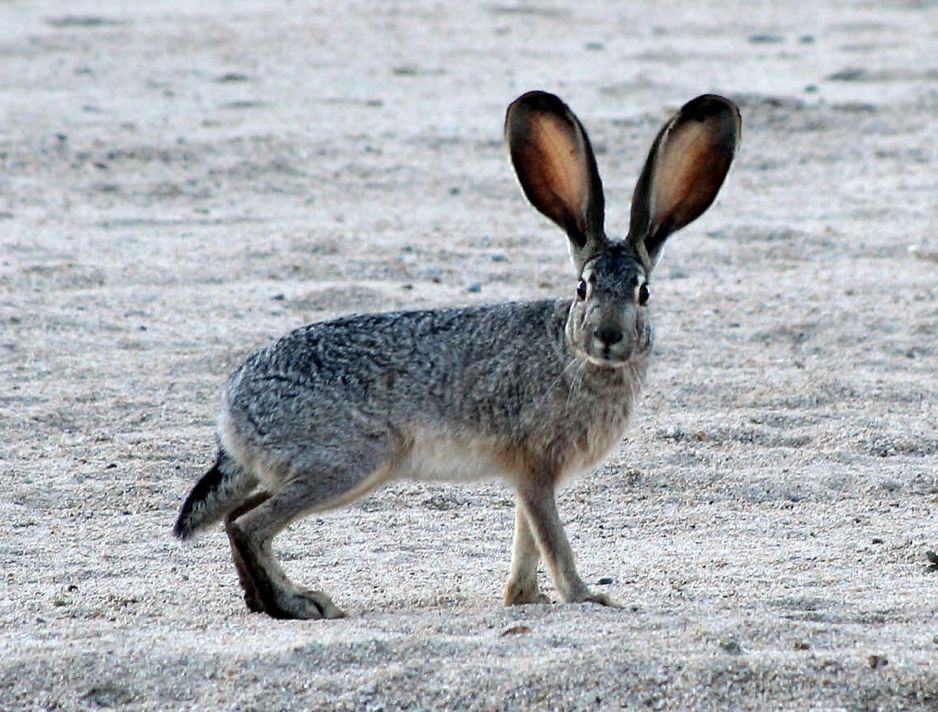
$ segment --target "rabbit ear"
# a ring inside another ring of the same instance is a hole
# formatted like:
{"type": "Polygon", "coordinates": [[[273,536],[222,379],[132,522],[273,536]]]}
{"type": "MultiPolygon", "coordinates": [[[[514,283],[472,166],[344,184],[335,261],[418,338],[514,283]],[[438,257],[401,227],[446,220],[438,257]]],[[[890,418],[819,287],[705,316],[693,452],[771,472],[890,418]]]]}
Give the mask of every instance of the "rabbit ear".
{"type": "Polygon", "coordinates": [[[603,191],[594,156],[587,134],[573,112],[555,95],[539,91],[523,94],[509,106],[506,114],[505,133],[513,165],[524,193],[534,207],[565,230],[570,241],[572,254],[578,269],[607,242],[604,233],[604,202],[603,191]]]}
{"type": "Polygon", "coordinates": [[[646,267],[650,269],[657,260],[663,243],[670,235],[699,217],[713,202],[729,170],[740,138],[741,120],[738,107],[727,99],[714,95],[703,95],[685,104],[662,129],[654,142],[633,196],[628,241],[644,260],[647,256],[646,267]]]}

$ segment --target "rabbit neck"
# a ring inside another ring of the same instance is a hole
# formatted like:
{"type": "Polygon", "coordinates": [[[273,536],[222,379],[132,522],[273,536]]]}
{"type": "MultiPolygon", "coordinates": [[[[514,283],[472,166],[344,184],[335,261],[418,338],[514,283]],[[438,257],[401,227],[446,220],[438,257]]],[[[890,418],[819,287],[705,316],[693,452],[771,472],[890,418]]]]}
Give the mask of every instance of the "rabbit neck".
{"type": "Polygon", "coordinates": [[[548,436],[552,446],[541,450],[548,452],[549,467],[558,480],[594,467],[616,447],[626,432],[643,383],[648,360],[644,356],[619,368],[600,367],[580,356],[574,356],[570,362],[563,400],[563,418],[554,421],[554,429],[548,436]]]}
{"type": "Polygon", "coordinates": [[[566,381],[569,402],[579,404],[584,421],[598,417],[603,418],[618,414],[625,418],[624,428],[631,414],[644,382],[648,364],[647,352],[634,357],[622,365],[613,367],[597,365],[570,346],[570,360],[565,370],[568,374],[566,381]]]}
{"type": "Polygon", "coordinates": [[[561,372],[560,387],[554,391],[551,407],[558,410],[550,417],[544,414],[543,429],[534,437],[535,451],[548,452],[549,467],[559,479],[594,466],[608,454],[621,440],[628,426],[646,375],[649,350],[645,350],[620,366],[615,367],[598,365],[586,357],[576,346],[570,336],[568,328],[563,328],[565,336],[558,353],[561,372]],[[551,444],[546,447],[542,444],[546,441],[551,444]]]}

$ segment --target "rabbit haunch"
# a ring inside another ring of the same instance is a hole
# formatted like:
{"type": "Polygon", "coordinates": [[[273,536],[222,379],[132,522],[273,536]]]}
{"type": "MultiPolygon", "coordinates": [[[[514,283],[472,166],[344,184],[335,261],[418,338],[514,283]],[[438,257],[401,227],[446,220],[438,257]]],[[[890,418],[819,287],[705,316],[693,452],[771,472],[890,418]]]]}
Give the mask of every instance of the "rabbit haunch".
{"type": "Polygon", "coordinates": [[[561,478],[597,463],[623,436],[644,378],[652,339],[647,282],[669,236],[704,213],[714,199],[733,160],[741,129],[738,108],[724,98],[706,94],[688,103],[663,126],[653,143],[633,195],[628,236],[621,242],[610,241],[604,230],[604,194],[590,142],[579,120],[558,97],[544,92],[528,92],[509,105],[504,131],[521,188],[535,208],[565,230],[577,279],[574,299],[354,316],[300,328],[252,356],[228,379],[218,433],[220,444],[217,462],[195,485],[182,506],[173,531],[183,540],[222,517],[247,608],[279,618],[334,618],[344,615],[324,592],[295,586],[279,565],[270,546],[275,535],[304,514],[348,503],[389,479],[461,480],[502,475],[517,494],[512,562],[503,598],[507,605],[546,601],[538,586],[537,565],[543,557],[563,601],[611,604],[606,595],[592,592],[580,578],[556,505],[554,491],[561,478]]]}

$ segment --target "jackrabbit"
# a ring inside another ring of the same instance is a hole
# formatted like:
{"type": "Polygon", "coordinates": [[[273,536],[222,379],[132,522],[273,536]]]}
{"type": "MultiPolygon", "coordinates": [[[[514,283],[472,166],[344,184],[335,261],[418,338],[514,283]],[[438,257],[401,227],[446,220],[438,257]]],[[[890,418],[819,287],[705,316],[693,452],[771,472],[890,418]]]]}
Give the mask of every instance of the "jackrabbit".
{"type": "Polygon", "coordinates": [[[611,604],[604,595],[592,592],[581,580],[555,504],[555,486],[569,474],[597,464],[622,438],[645,376],[652,340],[648,303],[650,275],[667,237],[700,216],[712,203],[730,167],[741,134],[738,108],[726,98],[705,94],[684,105],[657,134],[634,192],[628,237],[616,242],[605,236],[603,189],[590,143],[581,122],[557,96],[536,90],[522,95],[507,108],[505,134],[520,185],[532,205],[566,231],[576,275],[574,298],[458,308],[349,316],[300,328],[250,357],[227,381],[218,429],[219,451],[214,466],[199,480],[183,504],[173,533],[183,540],[223,517],[247,607],[277,618],[333,618],[345,615],[325,593],[293,585],[275,559],[271,540],[298,517],[349,503],[391,479],[468,480],[501,475],[517,492],[512,563],[503,599],[507,605],[547,601],[538,588],[536,569],[542,555],[563,601],[611,604]]]}

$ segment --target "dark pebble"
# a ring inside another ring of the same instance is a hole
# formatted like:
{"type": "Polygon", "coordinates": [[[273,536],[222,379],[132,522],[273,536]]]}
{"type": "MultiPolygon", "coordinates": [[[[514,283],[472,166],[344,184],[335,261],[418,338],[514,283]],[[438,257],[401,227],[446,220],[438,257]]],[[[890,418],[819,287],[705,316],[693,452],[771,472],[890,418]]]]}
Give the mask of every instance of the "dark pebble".
{"type": "Polygon", "coordinates": [[[723,650],[729,654],[734,655],[739,655],[743,652],[742,648],[738,642],[732,639],[728,639],[720,642],[720,646],[723,650]]]}
{"type": "Polygon", "coordinates": [[[888,659],[883,656],[874,654],[868,657],[868,664],[871,669],[878,669],[884,667],[888,665],[888,659]]]}
{"type": "Polygon", "coordinates": [[[748,39],[750,43],[759,44],[776,44],[784,42],[784,38],[780,35],[770,34],[757,34],[751,35],[748,39]]]}
{"type": "Polygon", "coordinates": [[[503,631],[500,635],[503,637],[508,636],[529,634],[531,630],[528,626],[524,625],[517,625],[509,628],[503,631]]]}

